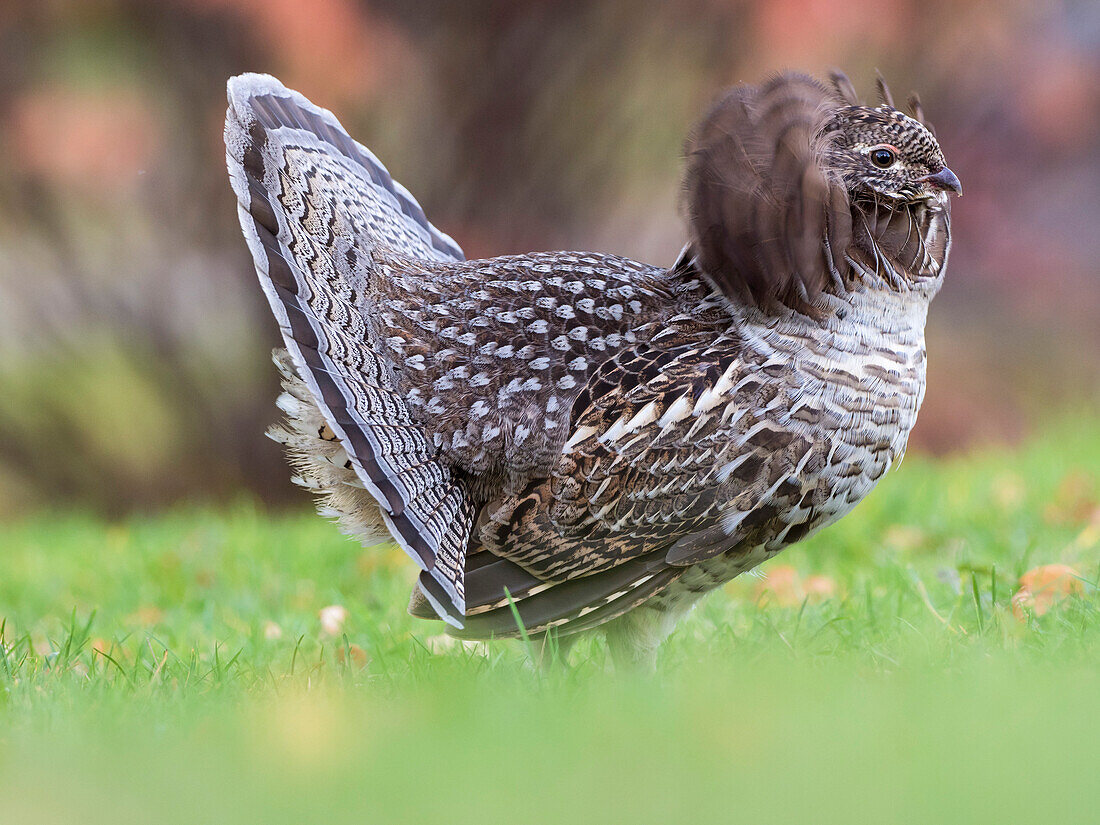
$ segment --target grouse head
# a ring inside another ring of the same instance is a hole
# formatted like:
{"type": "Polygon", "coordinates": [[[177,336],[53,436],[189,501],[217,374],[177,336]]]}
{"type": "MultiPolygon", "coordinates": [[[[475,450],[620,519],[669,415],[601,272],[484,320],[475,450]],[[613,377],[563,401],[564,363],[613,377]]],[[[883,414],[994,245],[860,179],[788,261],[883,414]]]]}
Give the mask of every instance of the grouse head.
{"type": "Polygon", "coordinates": [[[948,167],[936,138],[924,124],[889,105],[876,107],[847,106],[835,111],[824,130],[832,139],[827,152],[827,164],[831,172],[839,177],[852,200],[881,198],[888,202],[899,203],[940,198],[939,193],[949,191],[961,194],[961,183],[948,167]]]}
{"type": "Polygon", "coordinates": [[[915,95],[910,98],[908,114],[897,109],[884,82],[879,78],[879,106],[863,105],[847,77],[836,71],[829,86],[801,74],[783,74],[757,87],[739,86],[726,93],[710,110],[689,140],[685,183],[691,235],[686,258],[729,296],[769,311],[795,310],[811,316],[819,315],[817,296],[824,291],[843,294],[856,279],[902,290],[920,285],[929,296],[938,288],[949,246],[949,192],[961,194],[961,184],[950,168],[915,95]]]}
{"type": "Polygon", "coordinates": [[[823,136],[829,141],[826,162],[832,174],[840,180],[853,201],[882,199],[896,204],[927,200],[944,200],[943,192],[961,194],[962,188],[957,176],[949,169],[931,126],[927,122],[919,99],[915,93],[908,100],[909,115],[895,108],[892,96],[881,75],[877,82],[880,105],[874,108],[862,105],[849,79],[838,71],[831,75],[833,91],[843,105],[830,113],[822,128],[823,136]]]}

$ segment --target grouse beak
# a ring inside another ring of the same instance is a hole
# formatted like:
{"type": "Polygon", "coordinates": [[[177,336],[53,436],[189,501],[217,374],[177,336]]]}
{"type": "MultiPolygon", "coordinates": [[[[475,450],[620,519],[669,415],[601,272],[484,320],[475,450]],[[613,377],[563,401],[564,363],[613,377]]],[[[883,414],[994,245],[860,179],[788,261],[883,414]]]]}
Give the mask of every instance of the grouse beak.
{"type": "Polygon", "coordinates": [[[934,173],[921,178],[919,180],[944,191],[951,191],[958,195],[962,196],[962,184],[956,175],[949,168],[945,167],[934,173]]]}

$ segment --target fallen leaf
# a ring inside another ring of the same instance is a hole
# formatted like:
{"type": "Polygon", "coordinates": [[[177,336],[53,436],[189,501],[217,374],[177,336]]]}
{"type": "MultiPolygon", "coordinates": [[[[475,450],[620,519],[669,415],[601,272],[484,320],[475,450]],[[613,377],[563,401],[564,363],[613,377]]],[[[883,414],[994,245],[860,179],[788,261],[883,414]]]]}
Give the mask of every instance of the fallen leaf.
{"type": "Polygon", "coordinates": [[[1083,588],[1077,573],[1073,568],[1063,564],[1051,564],[1033,568],[1021,576],[1019,581],[1020,587],[1012,598],[1013,614],[1020,620],[1026,620],[1028,614],[1039,616],[1044,615],[1054,606],[1070,596],[1080,594],[1083,588]]]}
{"type": "Polygon", "coordinates": [[[774,604],[783,607],[788,607],[798,605],[803,601],[804,594],[796,568],[789,565],[778,565],[767,568],[766,577],[757,584],[755,591],[755,597],[757,601],[774,604]]]}
{"type": "Polygon", "coordinates": [[[351,661],[358,667],[361,668],[365,667],[369,660],[367,653],[361,646],[354,644],[348,646],[338,646],[336,650],[336,658],[339,663],[343,664],[350,654],[351,661]]]}

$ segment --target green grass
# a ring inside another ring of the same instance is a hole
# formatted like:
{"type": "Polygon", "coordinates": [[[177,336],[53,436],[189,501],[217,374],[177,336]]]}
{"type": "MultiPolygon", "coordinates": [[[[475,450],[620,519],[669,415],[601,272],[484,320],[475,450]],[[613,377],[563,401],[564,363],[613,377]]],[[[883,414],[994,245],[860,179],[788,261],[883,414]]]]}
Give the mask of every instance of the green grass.
{"type": "Polygon", "coordinates": [[[655,677],[614,673],[600,639],[579,643],[567,666],[535,669],[516,642],[477,648],[439,645],[439,627],[404,614],[412,568],[391,546],[363,550],[311,513],[272,514],[245,504],[132,518],[118,525],[67,512],[0,525],[0,823],[482,822],[1079,822],[1100,821],[1100,523],[1094,519],[1100,490],[1100,422],[1078,417],[1016,451],[993,451],[940,463],[912,458],[849,518],[763,567],[793,566],[800,578],[827,577],[833,597],[780,603],[759,577],[745,577],[705,601],[668,640],[655,677]],[[1041,616],[1015,614],[1011,601],[1024,571],[1049,563],[1068,563],[1080,574],[1079,591],[1041,616]],[[341,632],[326,636],[317,614],[329,604],[348,610],[341,632]]]}

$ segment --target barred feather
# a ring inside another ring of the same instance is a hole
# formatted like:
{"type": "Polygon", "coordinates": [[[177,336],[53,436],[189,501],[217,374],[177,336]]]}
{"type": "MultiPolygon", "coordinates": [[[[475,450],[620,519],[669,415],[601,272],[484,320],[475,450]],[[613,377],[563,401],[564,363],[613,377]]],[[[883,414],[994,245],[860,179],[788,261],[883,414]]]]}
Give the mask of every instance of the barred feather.
{"type": "Polygon", "coordinates": [[[319,495],[321,509],[366,542],[386,529],[423,568],[408,608],[417,616],[442,618],[466,638],[613,628],[608,638],[649,653],[687,607],[703,594],[848,513],[901,457],[924,391],[924,322],[929,302],[941,285],[951,236],[945,185],[958,185],[915,103],[913,120],[891,106],[862,107],[850,82],[837,72],[830,89],[804,76],[788,75],[730,92],[708,114],[692,139],[686,179],[691,241],[670,270],[607,254],[551,251],[468,262],[370,152],[347,136],[333,116],[265,75],[230,80],[226,130],[227,160],[244,233],[287,349],[275,357],[283,376],[286,423],[271,432],[287,448],[299,482],[319,495]],[[872,170],[867,149],[883,142],[895,147],[897,164],[872,170]]]}
{"type": "Polygon", "coordinates": [[[415,201],[368,151],[350,139],[334,117],[266,75],[243,75],[230,81],[225,137],[230,178],[238,198],[240,222],[293,364],[327,423],[344,447],[359,480],[378,503],[380,515],[398,542],[438,583],[459,614],[464,608],[462,562],[475,513],[465,485],[448,466],[432,460],[433,450],[412,419],[394,383],[392,366],[381,358],[358,299],[366,288],[364,269],[382,247],[431,260],[460,260],[462,255],[455,243],[429,225],[415,201]]]}

